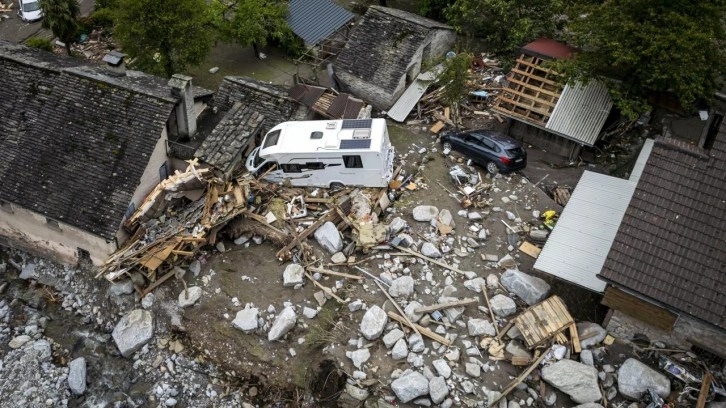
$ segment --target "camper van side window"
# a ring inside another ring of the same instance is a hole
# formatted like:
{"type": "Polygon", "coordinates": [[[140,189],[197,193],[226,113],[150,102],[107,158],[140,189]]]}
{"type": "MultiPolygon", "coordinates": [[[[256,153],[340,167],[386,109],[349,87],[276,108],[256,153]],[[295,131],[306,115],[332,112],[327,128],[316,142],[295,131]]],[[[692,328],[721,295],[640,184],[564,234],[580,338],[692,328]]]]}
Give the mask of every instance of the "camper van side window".
{"type": "Polygon", "coordinates": [[[299,164],[281,164],[281,167],[284,173],[299,173],[301,172],[301,168],[299,164]]]}
{"type": "Polygon", "coordinates": [[[325,167],[324,163],[320,162],[307,162],[306,165],[307,169],[312,170],[321,170],[325,168],[325,167]]]}
{"type": "Polygon", "coordinates": [[[264,149],[271,146],[275,146],[278,142],[278,141],[280,134],[280,130],[276,130],[267,134],[262,149],[264,149]]]}
{"type": "Polygon", "coordinates": [[[343,158],[344,164],[346,168],[363,168],[363,164],[361,158],[361,156],[357,155],[344,155],[342,156],[343,158]]]}

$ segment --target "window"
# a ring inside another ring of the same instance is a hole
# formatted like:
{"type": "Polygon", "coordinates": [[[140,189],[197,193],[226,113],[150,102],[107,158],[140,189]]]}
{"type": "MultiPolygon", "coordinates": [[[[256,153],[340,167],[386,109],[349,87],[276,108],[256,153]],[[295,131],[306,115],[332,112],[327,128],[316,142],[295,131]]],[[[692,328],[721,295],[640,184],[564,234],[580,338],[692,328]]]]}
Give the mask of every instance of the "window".
{"type": "Polygon", "coordinates": [[[58,221],[46,217],[46,225],[50,228],[59,231],[61,231],[60,225],[59,225],[58,221]]]}
{"type": "Polygon", "coordinates": [[[343,158],[344,164],[346,168],[363,168],[363,164],[360,155],[344,155],[343,158]]]}
{"type": "Polygon", "coordinates": [[[298,164],[293,164],[287,163],[289,164],[281,164],[281,167],[284,173],[299,173],[302,171],[300,165],[298,164]]]}
{"type": "Polygon", "coordinates": [[[86,250],[82,248],[78,247],[77,250],[78,263],[80,264],[84,264],[88,265],[92,264],[90,255],[89,251],[86,250]]]}
{"type": "Polygon", "coordinates": [[[168,177],[168,167],[166,162],[161,165],[159,169],[160,182],[161,181],[166,180],[168,177]]]}
{"type": "Polygon", "coordinates": [[[267,134],[262,149],[264,149],[271,146],[275,146],[278,142],[280,134],[280,130],[276,130],[267,134]]]}
{"type": "Polygon", "coordinates": [[[325,164],[321,162],[307,162],[306,165],[307,169],[312,170],[321,170],[325,168],[325,164]]]}
{"type": "Polygon", "coordinates": [[[11,203],[3,200],[0,200],[0,209],[3,211],[11,214],[14,213],[13,207],[11,203]]]}
{"type": "Polygon", "coordinates": [[[317,131],[315,131],[311,133],[310,139],[322,139],[323,136],[323,132],[317,131]]]}

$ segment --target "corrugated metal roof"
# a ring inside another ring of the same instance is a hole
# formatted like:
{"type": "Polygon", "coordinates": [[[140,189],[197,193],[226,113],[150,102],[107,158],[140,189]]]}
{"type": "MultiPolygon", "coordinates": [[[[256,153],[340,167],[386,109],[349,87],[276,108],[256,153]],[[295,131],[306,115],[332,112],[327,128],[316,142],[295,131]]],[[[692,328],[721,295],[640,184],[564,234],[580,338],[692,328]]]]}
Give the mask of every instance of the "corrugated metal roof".
{"type": "Polygon", "coordinates": [[[288,14],[287,21],[292,31],[310,45],[314,45],[326,38],[343,26],[349,21],[354,18],[353,14],[329,0],[290,0],[288,7],[288,14]]]}
{"type": "Polygon", "coordinates": [[[404,122],[406,118],[416,104],[421,98],[428,88],[443,70],[443,65],[436,65],[432,70],[419,74],[416,79],[403,93],[387,113],[387,116],[398,122],[404,122]]]}
{"type": "Polygon", "coordinates": [[[591,146],[595,143],[613,104],[607,89],[601,82],[591,81],[585,86],[577,85],[566,85],[546,125],[546,129],[555,132],[585,145],[591,146]]]}
{"type": "Polygon", "coordinates": [[[547,241],[536,262],[534,268],[597,292],[603,292],[607,283],[597,277],[604,264],[637,184],[644,165],[652,150],[653,140],[648,139],[645,143],[629,180],[586,171],[584,172],[547,241]]]}

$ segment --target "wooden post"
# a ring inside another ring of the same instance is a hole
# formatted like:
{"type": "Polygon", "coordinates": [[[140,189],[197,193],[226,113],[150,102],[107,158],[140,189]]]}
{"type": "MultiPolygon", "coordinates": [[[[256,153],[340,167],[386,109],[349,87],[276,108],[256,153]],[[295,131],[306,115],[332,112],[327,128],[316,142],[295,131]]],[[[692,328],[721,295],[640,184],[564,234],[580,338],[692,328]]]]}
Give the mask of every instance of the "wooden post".
{"type": "Polygon", "coordinates": [[[496,338],[499,338],[499,331],[498,324],[493,312],[492,308],[491,308],[486,287],[486,284],[481,286],[481,289],[486,301],[487,307],[490,313],[491,318],[492,320],[492,324],[494,327],[497,334],[496,338]]]}
{"type": "Polygon", "coordinates": [[[573,350],[576,354],[581,352],[581,346],[580,344],[578,332],[575,323],[572,323],[569,328],[570,335],[572,342],[573,350]]]}
{"type": "Polygon", "coordinates": [[[535,369],[541,362],[549,352],[550,348],[548,348],[531,365],[521,374],[516,378],[502,391],[500,396],[495,401],[487,403],[490,408],[491,407],[496,406],[499,400],[505,397],[535,369]]]}
{"type": "Polygon", "coordinates": [[[697,402],[696,408],[704,408],[705,406],[706,400],[712,380],[712,376],[710,371],[706,370],[702,384],[697,402]]]}

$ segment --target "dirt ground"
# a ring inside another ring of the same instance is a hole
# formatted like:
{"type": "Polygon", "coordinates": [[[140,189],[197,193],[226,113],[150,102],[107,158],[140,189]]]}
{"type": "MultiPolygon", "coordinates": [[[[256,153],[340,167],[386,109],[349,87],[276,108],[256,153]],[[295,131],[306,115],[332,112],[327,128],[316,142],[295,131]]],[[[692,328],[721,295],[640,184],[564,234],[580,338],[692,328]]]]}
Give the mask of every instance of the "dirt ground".
{"type": "MultiPolygon", "coordinates": [[[[249,376],[248,384],[258,383],[271,390],[306,390],[320,400],[333,400],[344,383],[342,372],[350,377],[355,369],[345,354],[347,341],[359,339],[358,328],[364,311],[350,313],[345,305],[340,305],[331,299],[322,307],[314,319],[298,316],[298,324],[283,341],[269,342],[264,334],[244,334],[231,325],[237,311],[249,304],[259,308],[260,316],[269,322],[288,304],[315,309],[319,306],[313,295],[318,289],[309,282],[298,290],[282,286],[282,273],[286,265],[275,259],[276,246],[266,241],[259,245],[251,241],[241,246],[225,241],[226,252],[222,253],[210,250],[198,277],[186,276],[187,286],[197,285],[203,287],[205,294],[199,304],[185,310],[183,320],[186,338],[194,347],[231,374],[249,376]]],[[[404,174],[413,174],[425,160],[417,190],[404,193],[394,205],[390,215],[382,215],[382,222],[388,223],[395,215],[404,218],[411,227],[411,234],[417,240],[429,231],[430,225],[412,220],[411,211],[416,205],[430,205],[451,210],[457,222],[454,237],[460,239],[475,235],[468,231],[468,220],[455,215],[461,208],[457,200],[446,191],[456,189],[448,173],[455,162],[443,155],[434,135],[420,127],[413,128],[391,124],[388,131],[404,166],[404,174]]],[[[512,208],[524,220],[532,219],[532,210],[561,209],[540,189],[519,173],[489,180],[502,190],[491,194],[497,203],[503,196],[525,193],[512,208]]],[[[490,263],[482,261],[480,254],[497,254],[500,258],[508,252],[506,228],[500,215],[492,213],[483,223],[490,235],[477,252],[457,257],[459,270],[476,272],[478,276],[485,277],[496,269],[490,263]]],[[[411,276],[425,284],[417,284],[415,297],[423,304],[436,303],[436,297],[448,276],[453,279],[459,297],[472,296],[461,284],[466,278],[435,266],[431,266],[435,287],[429,288],[425,283],[423,265],[411,257],[401,257],[403,263],[411,269],[411,276]]],[[[330,287],[339,287],[338,294],[345,299],[361,299],[367,306],[379,305],[387,309],[392,307],[370,278],[358,283],[323,277],[321,284],[330,287]]],[[[394,369],[407,367],[405,360],[396,362],[386,355],[387,351],[380,342],[373,342],[370,348],[372,356],[368,364],[384,387],[394,369]]],[[[564,298],[572,310],[591,311],[577,317],[594,319],[598,315],[592,311],[598,300],[581,296],[587,292],[559,285],[554,291],[564,298]]],[[[497,363],[497,370],[483,377],[480,384],[492,389],[498,389],[521,371],[519,368],[497,363]]],[[[384,252],[358,255],[359,260],[369,256],[374,258],[358,266],[376,275],[380,273],[384,252]]],[[[531,273],[534,259],[524,254],[515,254],[520,270],[531,273]]],[[[469,305],[465,312],[469,317],[481,314],[474,305],[469,305]]],[[[181,283],[176,281],[171,292],[183,291],[181,283]]],[[[319,256],[328,263],[329,255],[320,251],[319,256]]],[[[358,274],[356,270],[348,268],[341,272],[358,274]]],[[[532,178],[544,176],[533,170],[532,178]]],[[[269,396],[259,395],[259,403],[269,396]]]]}

